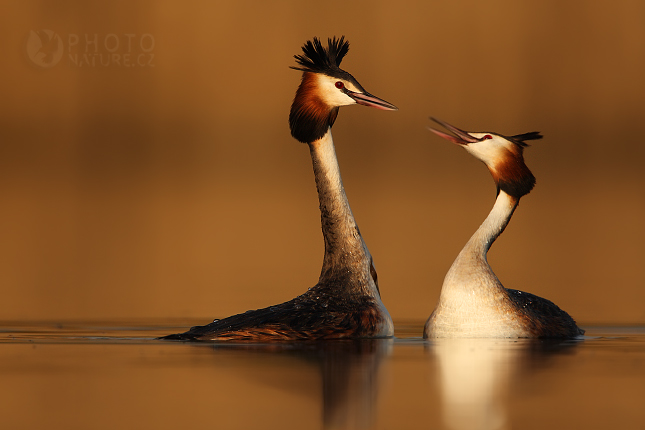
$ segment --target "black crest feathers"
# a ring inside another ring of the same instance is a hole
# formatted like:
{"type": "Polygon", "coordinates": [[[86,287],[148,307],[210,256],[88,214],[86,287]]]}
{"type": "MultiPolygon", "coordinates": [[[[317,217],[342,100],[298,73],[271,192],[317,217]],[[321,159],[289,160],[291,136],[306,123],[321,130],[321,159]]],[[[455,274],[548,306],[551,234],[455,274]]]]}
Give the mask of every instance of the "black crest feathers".
{"type": "Polygon", "coordinates": [[[306,72],[332,74],[339,71],[339,67],[342,60],[349,50],[349,42],[345,40],[344,35],[339,38],[328,39],[328,48],[324,48],[320,40],[315,36],[312,41],[307,41],[302,48],[304,55],[293,55],[300,67],[292,66],[292,69],[300,70],[306,72]]]}
{"type": "Polygon", "coordinates": [[[522,147],[524,147],[528,146],[525,142],[525,141],[530,140],[536,140],[541,139],[544,137],[539,133],[541,132],[533,131],[535,132],[530,132],[512,136],[510,136],[510,139],[515,143],[522,147]]]}

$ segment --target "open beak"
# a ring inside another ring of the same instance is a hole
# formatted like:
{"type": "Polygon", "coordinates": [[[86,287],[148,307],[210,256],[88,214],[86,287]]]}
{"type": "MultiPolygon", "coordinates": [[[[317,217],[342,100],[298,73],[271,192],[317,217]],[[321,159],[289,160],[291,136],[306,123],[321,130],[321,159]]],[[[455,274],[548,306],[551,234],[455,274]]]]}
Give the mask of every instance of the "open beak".
{"type": "Polygon", "coordinates": [[[455,134],[454,136],[435,129],[428,126],[429,130],[433,132],[439,136],[452,142],[461,145],[465,145],[476,142],[480,141],[480,139],[475,138],[469,135],[468,133],[449,124],[430,116],[430,119],[439,124],[448,130],[455,134]]]}
{"type": "Polygon", "coordinates": [[[386,101],[374,96],[369,93],[360,93],[346,90],[346,94],[353,99],[359,104],[372,107],[383,110],[398,110],[398,108],[392,104],[386,101]]]}

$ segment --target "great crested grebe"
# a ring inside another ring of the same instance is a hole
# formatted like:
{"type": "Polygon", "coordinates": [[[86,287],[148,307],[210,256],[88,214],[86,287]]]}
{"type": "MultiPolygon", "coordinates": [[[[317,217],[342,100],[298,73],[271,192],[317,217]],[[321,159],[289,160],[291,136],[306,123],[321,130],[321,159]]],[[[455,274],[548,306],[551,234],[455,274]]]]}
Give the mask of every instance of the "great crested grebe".
{"type": "Polygon", "coordinates": [[[381,300],[376,273],[371,255],[362,238],[345,194],[330,129],[337,117],[340,106],[359,104],[385,110],[398,110],[395,106],[366,92],[353,76],[338,67],[350,48],[344,37],[329,39],[325,49],[318,38],[306,42],[302,48],[304,55],[294,56],[299,66],[291,68],[304,72],[291,107],[289,121],[292,137],[309,146],[320,204],[322,230],[325,247],[322,269],[318,283],[303,294],[285,303],[228,317],[203,326],[197,326],[184,333],[170,335],[162,338],[173,340],[253,340],[260,341],[382,337],[393,336],[393,325],[390,315],[381,300]]]}
{"type": "Polygon", "coordinates": [[[456,258],[445,277],[438,304],[426,323],[424,330],[424,338],[437,337],[527,337],[572,338],[584,333],[567,313],[550,301],[526,292],[504,288],[487,262],[487,253],[491,245],[504,230],[518,204],[521,197],[529,193],[535,184],[535,178],[524,162],[523,150],[527,145],[525,141],[543,138],[537,131],[508,137],[489,132],[473,133],[464,131],[444,122],[431,118],[455,135],[429,128],[436,134],[461,146],[487,166],[497,186],[497,196],[493,209],[456,258]]]}

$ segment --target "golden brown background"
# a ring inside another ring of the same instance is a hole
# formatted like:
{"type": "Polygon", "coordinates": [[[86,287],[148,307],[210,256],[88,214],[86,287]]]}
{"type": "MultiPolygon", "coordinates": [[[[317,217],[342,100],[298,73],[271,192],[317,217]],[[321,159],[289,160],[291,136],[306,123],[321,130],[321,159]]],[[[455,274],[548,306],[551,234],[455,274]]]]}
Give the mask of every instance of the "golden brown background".
{"type": "Polygon", "coordinates": [[[496,190],[485,167],[465,152],[426,131],[431,114],[468,130],[515,134],[539,129],[545,136],[524,153],[538,180],[537,188],[523,200],[508,229],[492,249],[489,260],[504,285],[548,297],[584,324],[645,323],[645,173],[644,111],[645,91],[645,3],[641,1],[420,1],[322,2],[110,1],[13,1],[0,2],[0,199],[0,320],[20,320],[213,318],[282,302],[300,294],[317,282],[323,250],[316,193],[308,149],[290,137],[286,117],[301,74],[288,68],[305,40],[346,35],[352,46],[342,65],[371,92],[399,106],[395,113],[355,106],[343,108],[333,130],[345,185],[356,219],[376,261],[383,298],[395,321],[425,319],[434,307],[445,274],[455,256],[492,207],[496,190]],[[50,29],[63,40],[63,57],[51,68],[38,67],[27,54],[30,31],[50,29]],[[124,66],[126,53],[145,62],[124,66]],[[77,61],[85,53],[94,63],[77,61]]]}

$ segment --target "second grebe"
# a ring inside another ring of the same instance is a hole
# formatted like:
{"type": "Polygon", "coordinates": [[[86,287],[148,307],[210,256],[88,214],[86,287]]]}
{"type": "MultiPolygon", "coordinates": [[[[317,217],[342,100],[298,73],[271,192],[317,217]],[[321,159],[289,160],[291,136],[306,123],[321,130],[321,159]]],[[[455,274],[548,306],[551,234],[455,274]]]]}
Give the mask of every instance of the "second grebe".
{"type": "Polygon", "coordinates": [[[572,338],[584,333],[567,313],[550,301],[529,293],[504,288],[487,262],[487,253],[491,245],[504,230],[513,214],[521,197],[529,193],[535,184],[535,178],[524,162],[523,150],[527,145],[525,141],[543,138],[537,131],[509,137],[487,132],[478,133],[466,132],[444,122],[431,118],[455,135],[448,134],[431,128],[434,133],[461,146],[487,166],[497,186],[498,196],[491,212],[460,253],[445,276],[438,304],[426,323],[423,337],[529,337],[572,338]]]}
{"type": "Polygon", "coordinates": [[[325,247],[322,269],[318,283],[303,294],[285,303],[228,317],[203,326],[197,326],[184,333],[171,335],[161,338],[173,340],[253,340],[258,341],[385,337],[393,336],[393,325],[390,315],[382,302],[372,258],[356,224],[342,182],[330,129],[337,117],[340,106],[359,104],[385,110],[397,110],[395,106],[366,92],[354,77],[338,67],[349,48],[349,42],[335,38],[328,40],[328,47],[324,48],[317,37],[302,47],[304,55],[295,55],[299,67],[291,67],[304,73],[291,107],[289,122],[293,137],[309,146],[312,159],[320,205],[322,229],[325,247]]]}

